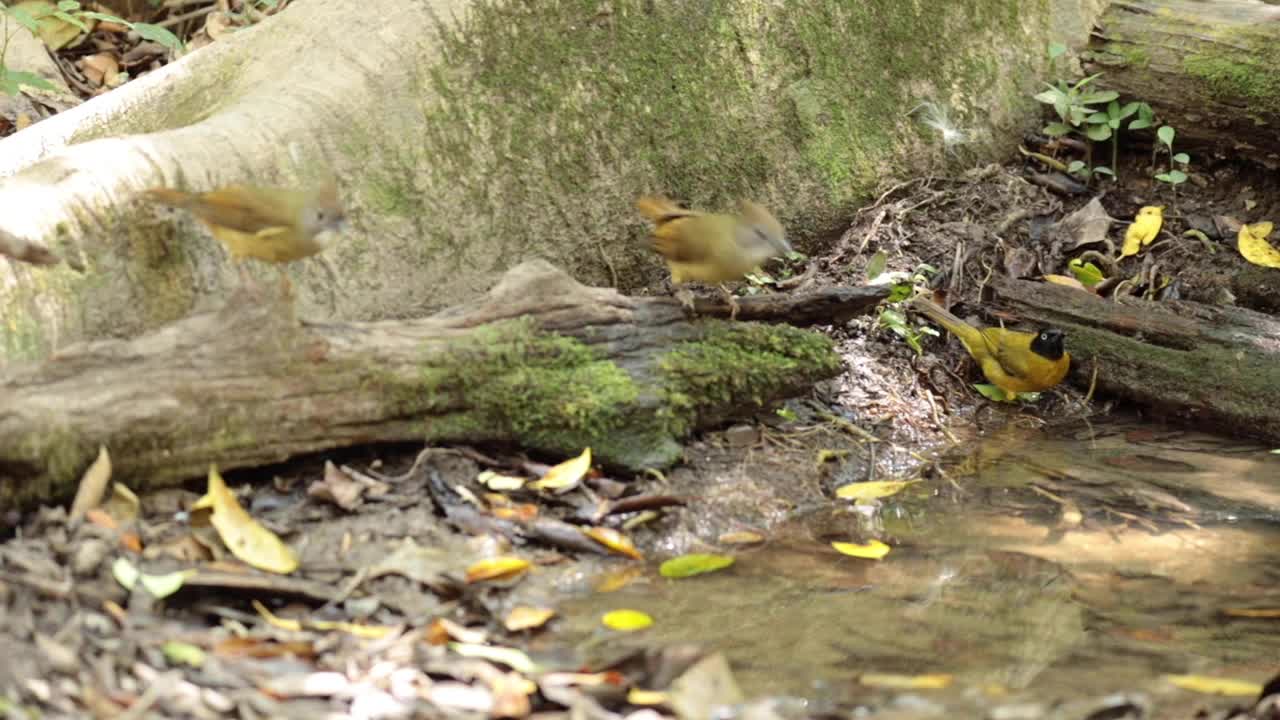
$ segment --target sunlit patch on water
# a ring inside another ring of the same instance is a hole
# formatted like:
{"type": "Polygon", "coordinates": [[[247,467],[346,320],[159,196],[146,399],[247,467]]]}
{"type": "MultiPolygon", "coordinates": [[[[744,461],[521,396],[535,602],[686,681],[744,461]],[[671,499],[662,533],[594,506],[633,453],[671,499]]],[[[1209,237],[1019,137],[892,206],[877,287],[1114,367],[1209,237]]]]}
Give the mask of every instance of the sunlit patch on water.
{"type": "Polygon", "coordinates": [[[1043,432],[1011,431],[972,444],[972,453],[951,458],[944,467],[950,479],[929,479],[885,500],[870,514],[842,502],[774,529],[764,546],[730,550],[739,560],[726,571],[678,581],[663,580],[652,567],[643,579],[613,592],[588,595],[563,604],[565,630],[580,637],[586,657],[625,642],[600,629],[598,618],[606,610],[625,606],[645,611],[655,619],[640,641],[647,644],[699,643],[725,652],[746,695],[785,694],[845,701],[884,697],[887,691],[858,683],[863,673],[952,674],[955,680],[944,690],[915,690],[940,703],[988,706],[1029,700],[1040,702],[1138,691],[1169,707],[1183,707],[1191,696],[1166,682],[1166,674],[1216,675],[1262,683],[1275,673],[1280,652],[1280,618],[1265,616],[1280,603],[1280,457],[1261,446],[1198,434],[1122,424],[1080,425],[1043,432]],[[879,561],[844,556],[831,548],[831,541],[873,539],[888,543],[893,551],[879,561]]]}

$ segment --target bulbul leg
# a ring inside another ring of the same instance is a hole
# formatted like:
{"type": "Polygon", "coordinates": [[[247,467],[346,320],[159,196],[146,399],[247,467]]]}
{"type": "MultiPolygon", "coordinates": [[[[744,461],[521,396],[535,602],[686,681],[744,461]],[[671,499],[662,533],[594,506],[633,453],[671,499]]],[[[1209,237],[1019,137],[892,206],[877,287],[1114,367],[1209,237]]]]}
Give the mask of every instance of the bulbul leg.
{"type": "Polygon", "coordinates": [[[740,306],[732,292],[722,283],[718,287],[724,294],[730,307],[730,319],[735,320],[740,310],[740,306]]]}
{"type": "Polygon", "coordinates": [[[289,300],[292,296],[292,286],[288,276],[282,265],[278,265],[277,270],[280,276],[281,281],[282,297],[289,300]]]}
{"type": "Polygon", "coordinates": [[[685,285],[681,285],[677,287],[673,287],[673,295],[681,304],[687,316],[692,316],[696,314],[694,304],[694,297],[691,291],[685,285]]]}

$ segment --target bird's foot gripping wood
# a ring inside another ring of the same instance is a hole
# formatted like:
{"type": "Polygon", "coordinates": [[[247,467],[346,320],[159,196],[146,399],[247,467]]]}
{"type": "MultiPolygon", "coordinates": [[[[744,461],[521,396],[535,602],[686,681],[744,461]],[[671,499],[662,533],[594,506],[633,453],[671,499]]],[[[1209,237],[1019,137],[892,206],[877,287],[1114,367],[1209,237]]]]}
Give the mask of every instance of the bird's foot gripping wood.
{"type": "Polygon", "coordinates": [[[723,284],[719,284],[719,288],[725,296],[730,309],[730,320],[735,320],[740,310],[740,306],[732,292],[723,284]]]}
{"type": "Polygon", "coordinates": [[[687,316],[692,316],[696,314],[693,293],[686,287],[680,286],[673,289],[673,297],[679,301],[687,316]]]}

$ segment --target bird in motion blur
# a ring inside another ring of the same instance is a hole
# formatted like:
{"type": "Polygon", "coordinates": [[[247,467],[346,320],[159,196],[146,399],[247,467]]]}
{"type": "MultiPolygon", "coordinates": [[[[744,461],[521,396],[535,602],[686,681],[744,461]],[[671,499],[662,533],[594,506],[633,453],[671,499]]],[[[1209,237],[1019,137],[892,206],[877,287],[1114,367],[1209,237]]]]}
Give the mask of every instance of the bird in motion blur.
{"type": "MultiPolygon", "coordinates": [[[[655,225],[650,241],[653,249],[663,256],[669,267],[673,288],[693,280],[717,284],[728,299],[732,319],[737,317],[739,304],[723,283],[741,279],[768,259],[788,253],[791,249],[782,226],[766,208],[754,202],[741,201],[736,214],[707,213],[683,208],[663,196],[643,196],[636,201],[637,209],[655,225]]],[[[674,294],[688,311],[693,311],[693,299],[687,288],[678,287],[674,294]]]]}
{"type": "Polygon", "coordinates": [[[237,264],[243,282],[247,281],[242,260],[252,258],[274,264],[280,273],[285,294],[289,295],[290,287],[282,264],[316,255],[326,246],[320,239],[325,231],[339,232],[345,228],[346,214],[338,196],[336,182],[331,178],[316,188],[303,190],[241,185],[229,186],[203,193],[192,193],[161,187],[145,190],[144,195],[155,202],[186,210],[204,223],[214,237],[224,244],[237,264]]]}

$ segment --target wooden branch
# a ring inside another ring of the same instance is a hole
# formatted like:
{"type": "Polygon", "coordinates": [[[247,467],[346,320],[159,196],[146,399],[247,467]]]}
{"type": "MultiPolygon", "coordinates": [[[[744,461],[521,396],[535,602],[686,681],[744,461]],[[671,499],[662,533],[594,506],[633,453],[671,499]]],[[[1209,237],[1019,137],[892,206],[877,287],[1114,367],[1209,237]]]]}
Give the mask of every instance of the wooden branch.
{"type": "MultiPolygon", "coordinates": [[[[867,314],[890,295],[890,285],[840,286],[795,293],[774,293],[737,298],[739,309],[736,320],[782,323],[798,326],[829,325],[840,325],[855,317],[867,314]]],[[[718,296],[695,299],[694,306],[697,316],[730,318],[731,310],[728,301],[718,296]]]]}
{"type": "MultiPolygon", "coordinates": [[[[97,342],[68,347],[43,364],[0,371],[0,508],[68,497],[101,444],[109,448],[116,477],[138,490],[175,483],[205,473],[210,462],[229,469],[274,463],[301,454],[366,443],[402,441],[509,443],[562,456],[588,447],[604,463],[634,469],[671,464],[681,452],[677,441],[695,429],[805,390],[816,380],[839,374],[841,364],[828,337],[784,325],[688,319],[672,298],[627,298],[610,289],[584,287],[543,261],[511,269],[486,296],[425,319],[346,324],[298,322],[288,304],[236,298],[220,312],[192,316],[138,340],[97,342]]],[[[868,292],[853,288],[818,292],[791,298],[748,298],[742,304],[751,317],[829,319],[870,310],[881,289],[868,292]]]]}
{"type": "Polygon", "coordinates": [[[1068,348],[1073,358],[1072,378],[1078,383],[1088,384],[1095,361],[1098,369],[1098,389],[1232,433],[1272,441],[1280,440],[1280,323],[1274,318],[1242,308],[1212,306],[1186,301],[1151,302],[1129,299],[1117,303],[1077,289],[1045,283],[1001,279],[992,284],[998,299],[1015,313],[1033,321],[1054,325],[1066,330],[1068,348]]]}
{"type": "Polygon", "coordinates": [[[1280,162],[1280,137],[1275,130],[1280,121],[1280,89],[1274,79],[1280,75],[1280,63],[1272,49],[1280,45],[1280,7],[1249,0],[1128,0],[1111,3],[1101,17],[1084,58],[1086,73],[1104,72],[1098,83],[1129,98],[1149,102],[1163,122],[1176,128],[1175,149],[1207,145],[1224,150],[1246,151],[1252,161],[1280,162]]]}

